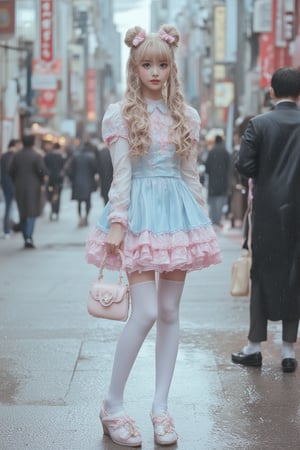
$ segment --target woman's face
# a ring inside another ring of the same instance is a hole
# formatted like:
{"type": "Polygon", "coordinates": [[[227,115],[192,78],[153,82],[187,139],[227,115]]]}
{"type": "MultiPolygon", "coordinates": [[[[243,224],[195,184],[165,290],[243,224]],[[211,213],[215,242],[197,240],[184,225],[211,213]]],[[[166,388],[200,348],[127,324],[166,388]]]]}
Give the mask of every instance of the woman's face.
{"type": "Polygon", "coordinates": [[[162,98],[162,92],[163,88],[169,77],[171,68],[169,62],[166,60],[161,60],[152,58],[141,60],[137,66],[137,73],[140,79],[143,96],[152,99],[158,99],[162,98]]]}

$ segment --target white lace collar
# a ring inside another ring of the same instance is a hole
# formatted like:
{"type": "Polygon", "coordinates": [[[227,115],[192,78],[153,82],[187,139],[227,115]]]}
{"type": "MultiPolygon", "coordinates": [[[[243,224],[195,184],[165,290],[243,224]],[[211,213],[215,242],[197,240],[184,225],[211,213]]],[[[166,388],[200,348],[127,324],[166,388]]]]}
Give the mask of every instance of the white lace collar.
{"type": "Polygon", "coordinates": [[[156,100],[148,99],[148,98],[146,99],[147,105],[147,110],[150,114],[153,113],[156,108],[162,113],[167,115],[168,109],[163,99],[156,100]]]}

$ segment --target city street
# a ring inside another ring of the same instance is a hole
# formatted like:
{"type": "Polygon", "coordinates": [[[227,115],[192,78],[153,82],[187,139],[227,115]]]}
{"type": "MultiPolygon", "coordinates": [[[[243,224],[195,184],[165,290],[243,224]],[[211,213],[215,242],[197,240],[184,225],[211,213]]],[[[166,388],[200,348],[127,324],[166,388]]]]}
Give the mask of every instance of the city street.
{"type": "MultiPolygon", "coordinates": [[[[93,194],[92,201],[93,206],[88,227],[78,227],[77,204],[70,201],[70,191],[65,187],[62,200],[62,211],[58,222],[49,222],[49,204],[45,205],[43,216],[38,219],[34,236],[36,250],[24,250],[21,234],[17,233],[9,239],[0,241],[0,450],[115,450],[123,448],[112,443],[102,432],[98,416],[100,404],[108,386],[116,340],[124,324],[93,318],[86,312],[86,303],[89,286],[97,276],[97,268],[86,263],[84,247],[86,238],[103,206],[98,192],[93,194]]],[[[231,298],[229,291],[231,265],[238,255],[242,240],[240,230],[226,230],[218,235],[223,255],[223,263],[202,271],[189,273],[184,291],[181,309],[181,343],[173,382],[170,393],[169,405],[179,436],[178,444],[167,448],[182,450],[296,450],[300,448],[300,367],[295,373],[283,374],[280,365],[281,323],[269,323],[269,341],[263,344],[263,365],[261,369],[242,367],[231,363],[231,352],[240,350],[245,343],[248,330],[248,298],[231,298]]],[[[126,391],[126,410],[135,419],[143,437],[143,450],[152,450],[160,448],[154,444],[152,427],[149,415],[154,387],[154,366],[155,328],[147,338],[134,367],[126,391]]],[[[0,202],[0,216],[2,221],[4,203],[0,202]]],[[[115,274],[106,272],[107,278],[113,278],[115,274]]],[[[300,359],[300,347],[298,343],[296,349],[300,359]]]]}

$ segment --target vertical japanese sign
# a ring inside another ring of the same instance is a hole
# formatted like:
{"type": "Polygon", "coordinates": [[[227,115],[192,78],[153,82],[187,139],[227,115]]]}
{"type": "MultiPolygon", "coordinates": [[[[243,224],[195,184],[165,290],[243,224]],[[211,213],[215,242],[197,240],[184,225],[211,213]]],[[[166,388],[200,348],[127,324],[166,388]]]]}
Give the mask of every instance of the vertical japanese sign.
{"type": "Polygon", "coordinates": [[[275,37],[273,32],[271,33],[261,33],[259,38],[260,54],[260,66],[261,70],[260,75],[260,85],[262,88],[266,88],[270,86],[271,77],[273,72],[275,68],[275,53],[274,49],[275,45],[275,37]]]}
{"type": "Polygon", "coordinates": [[[56,0],[37,0],[39,5],[39,44],[38,57],[33,60],[32,75],[32,86],[33,90],[37,91],[36,98],[36,105],[38,109],[38,113],[42,116],[50,117],[54,115],[56,111],[57,81],[61,73],[61,60],[56,58],[55,43],[55,37],[54,33],[55,27],[55,4],[56,0]]]}
{"type": "Polygon", "coordinates": [[[95,121],[96,119],[96,70],[92,69],[88,69],[86,73],[86,81],[87,85],[86,87],[87,91],[86,106],[87,120],[91,121],[95,121]]]}
{"type": "Polygon", "coordinates": [[[54,57],[54,34],[53,30],[54,8],[54,0],[40,0],[40,60],[47,63],[53,61],[54,57]]]}
{"type": "Polygon", "coordinates": [[[226,6],[216,6],[214,10],[214,59],[216,63],[224,63],[226,54],[226,6]]]}
{"type": "Polygon", "coordinates": [[[271,8],[267,10],[268,16],[267,21],[271,24],[269,32],[262,32],[259,37],[260,71],[260,86],[263,88],[269,88],[272,74],[275,69],[276,61],[275,62],[276,57],[275,52],[276,54],[276,9],[277,3],[275,2],[270,3],[271,8]]]}

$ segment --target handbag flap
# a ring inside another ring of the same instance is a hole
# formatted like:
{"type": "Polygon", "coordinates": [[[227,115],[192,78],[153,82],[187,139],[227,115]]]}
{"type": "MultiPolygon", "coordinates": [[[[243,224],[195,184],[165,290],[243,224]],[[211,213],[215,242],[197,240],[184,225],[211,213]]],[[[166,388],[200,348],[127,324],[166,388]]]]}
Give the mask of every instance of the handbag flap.
{"type": "Polygon", "coordinates": [[[128,285],[108,283],[106,283],[100,280],[95,281],[91,287],[90,294],[94,300],[100,302],[102,306],[107,307],[111,306],[114,303],[120,303],[124,297],[128,292],[128,285]]]}

